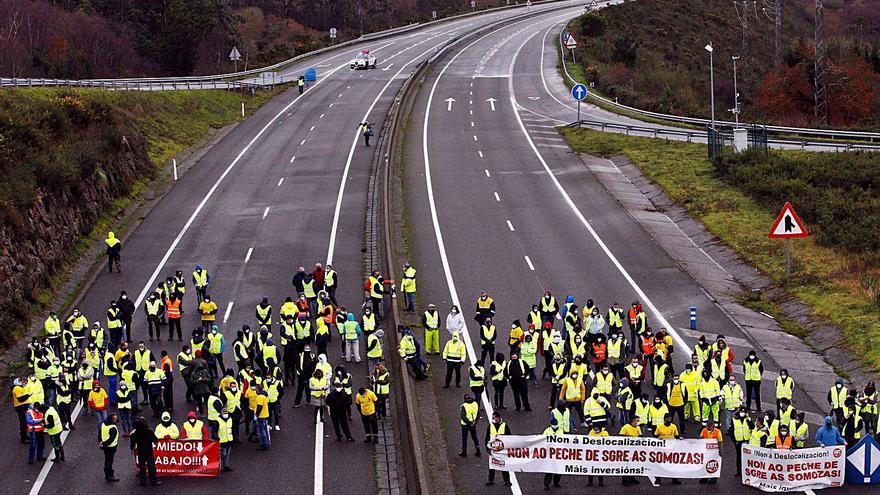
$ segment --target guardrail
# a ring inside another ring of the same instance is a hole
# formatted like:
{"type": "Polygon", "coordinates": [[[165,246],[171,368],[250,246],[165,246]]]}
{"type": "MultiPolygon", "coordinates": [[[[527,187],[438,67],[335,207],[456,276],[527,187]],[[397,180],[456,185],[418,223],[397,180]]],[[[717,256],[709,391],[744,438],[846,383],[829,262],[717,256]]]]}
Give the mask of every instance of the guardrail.
{"type": "MultiPolygon", "coordinates": [[[[650,127],[586,120],[571,122],[567,127],[584,127],[596,129],[605,132],[618,132],[630,135],[658,138],[669,137],[690,142],[698,141],[705,142],[707,138],[707,131],[681,129],[666,127],[650,127]]],[[[795,148],[806,150],[811,148],[832,149],[837,152],[854,151],[880,151],[880,145],[856,143],[844,143],[828,141],[819,141],[780,139],[767,139],[768,144],[780,147],[795,148]]],[[[732,134],[733,126],[721,131],[726,145],[732,145],[733,138],[732,134]]]]}
{"type": "MultiPolygon", "coordinates": [[[[826,139],[854,139],[871,142],[880,141],[880,133],[876,132],[810,128],[804,128],[768,125],[758,124],[766,128],[769,133],[785,135],[820,137],[826,139]]],[[[608,106],[627,112],[664,121],[695,125],[708,126],[713,122],[708,119],[667,114],[649,111],[629,106],[589,92],[588,97],[608,106]]],[[[568,79],[574,83],[579,83],[568,70],[564,55],[562,61],[564,73],[568,79]]],[[[715,126],[733,127],[737,123],[723,120],[715,120],[715,126]]],[[[557,36],[562,53],[564,53],[561,43],[561,36],[557,36]]],[[[752,124],[739,124],[748,126],[752,124]]]]}
{"type": "MultiPolygon", "coordinates": [[[[370,41],[381,39],[433,25],[457,19],[525,7],[525,2],[516,4],[464,13],[422,23],[417,23],[363,35],[357,38],[333,45],[310,51],[271,65],[239,72],[221,74],[194,76],[93,79],[71,80],[67,79],[29,78],[0,78],[0,87],[45,86],[84,87],[119,89],[144,89],[153,88],[156,84],[172,89],[179,89],[182,84],[190,83],[189,89],[228,89],[218,84],[222,82],[229,83],[233,80],[240,79],[284,68],[307,58],[331,51],[370,41]],[[218,83],[216,87],[210,84],[218,83]]],[[[564,0],[539,0],[532,3],[533,6],[566,1],[564,0]]],[[[262,84],[244,81],[234,82],[254,86],[261,86],[262,84]]]]}
{"type": "Polygon", "coordinates": [[[245,81],[227,81],[217,80],[195,81],[157,81],[153,82],[145,81],[97,80],[77,80],[34,78],[0,78],[0,87],[78,87],[114,90],[179,90],[183,89],[202,90],[206,89],[247,90],[264,89],[277,84],[282,84],[286,82],[291,82],[292,78],[286,81],[282,75],[278,80],[273,80],[272,84],[262,84],[245,81]]]}

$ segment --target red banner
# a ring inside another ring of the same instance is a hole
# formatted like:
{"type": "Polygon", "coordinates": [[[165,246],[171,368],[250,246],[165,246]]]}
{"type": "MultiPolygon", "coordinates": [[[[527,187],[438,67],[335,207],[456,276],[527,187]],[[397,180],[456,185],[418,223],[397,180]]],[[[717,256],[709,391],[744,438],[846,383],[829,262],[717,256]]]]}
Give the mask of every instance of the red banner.
{"type": "Polygon", "coordinates": [[[178,476],[194,477],[217,476],[220,471],[220,451],[219,442],[208,440],[174,440],[166,439],[155,443],[153,449],[156,467],[157,475],[161,477],[178,476]]]}

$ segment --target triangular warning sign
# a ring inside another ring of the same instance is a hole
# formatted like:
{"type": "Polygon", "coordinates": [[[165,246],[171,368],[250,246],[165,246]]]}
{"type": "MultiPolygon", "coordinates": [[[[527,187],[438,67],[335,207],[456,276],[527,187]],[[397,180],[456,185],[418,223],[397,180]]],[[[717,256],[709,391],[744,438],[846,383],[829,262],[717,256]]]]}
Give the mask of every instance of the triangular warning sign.
{"type": "Polygon", "coordinates": [[[807,237],[808,234],[802,220],[798,217],[790,203],[787,201],[770,231],[767,237],[774,238],[792,238],[807,237]]]}
{"type": "Polygon", "coordinates": [[[576,40],[573,36],[574,35],[569,35],[569,36],[566,41],[565,39],[565,44],[566,48],[573,49],[577,47],[578,46],[578,42],[576,40]]]}

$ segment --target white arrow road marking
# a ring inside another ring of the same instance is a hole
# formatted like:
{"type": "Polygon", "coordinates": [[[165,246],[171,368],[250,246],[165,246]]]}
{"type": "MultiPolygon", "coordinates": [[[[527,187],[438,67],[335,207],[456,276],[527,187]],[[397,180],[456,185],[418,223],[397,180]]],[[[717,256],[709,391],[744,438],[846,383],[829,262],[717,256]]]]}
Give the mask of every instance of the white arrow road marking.
{"type": "Polygon", "coordinates": [[[536,96],[532,97],[527,97],[529,100],[536,101],[540,99],[540,96],[536,96]]]}
{"type": "Polygon", "coordinates": [[[491,111],[496,111],[495,108],[495,104],[497,100],[493,98],[489,98],[489,99],[485,100],[490,103],[491,111]]]}
{"type": "Polygon", "coordinates": [[[451,111],[452,107],[452,103],[456,101],[456,100],[450,97],[443,101],[447,102],[447,111],[451,111]]]}
{"type": "Polygon", "coordinates": [[[387,66],[382,68],[381,70],[386,71],[390,70],[393,67],[394,63],[392,63],[387,66]]]}

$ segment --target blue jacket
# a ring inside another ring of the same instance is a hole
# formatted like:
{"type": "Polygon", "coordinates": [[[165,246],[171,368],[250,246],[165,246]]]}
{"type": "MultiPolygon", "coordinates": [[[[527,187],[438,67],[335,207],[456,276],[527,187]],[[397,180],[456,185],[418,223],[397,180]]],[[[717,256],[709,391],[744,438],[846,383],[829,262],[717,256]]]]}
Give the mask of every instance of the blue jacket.
{"type": "MultiPolygon", "coordinates": [[[[565,320],[564,319],[567,313],[567,306],[564,304],[560,309],[560,311],[559,311],[561,319],[565,320]]],[[[570,294],[566,297],[565,303],[573,303],[574,301],[574,296],[570,294]]]]}
{"type": "Polygon", "coordinates": [[[819,428],[816,433],[815,440],[817,445],[833,446],[838,445],[843,445],[846,443],[837,427],[832,424],[832,418],[828,415],[825,419],[825,426],[819,428]]]}

